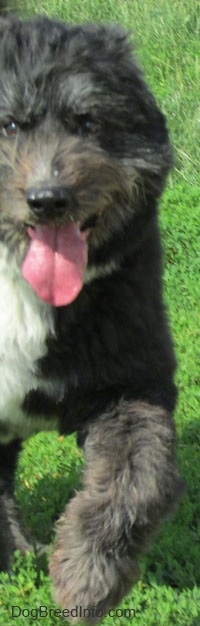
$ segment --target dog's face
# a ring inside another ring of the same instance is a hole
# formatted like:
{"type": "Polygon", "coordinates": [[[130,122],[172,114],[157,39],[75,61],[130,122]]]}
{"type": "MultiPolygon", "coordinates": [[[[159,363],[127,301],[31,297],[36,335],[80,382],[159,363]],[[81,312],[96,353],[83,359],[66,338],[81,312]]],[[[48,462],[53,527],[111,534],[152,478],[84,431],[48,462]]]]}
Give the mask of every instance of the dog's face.
{"type": "Polygon", "coordinates": [[[72,27],[43,18],[23,23],[16,19],[0,19],[0,237],[21,266],[32,243],[34,254],[40,253],[53,237],[61,238],[60,252],[68,239],[68,246],[76,250],[84,271],[87,266],[105,262],[114,238],[129,229],[129,225],[139,212],[145,213],[152,202],[160,195],[166,175],[171,163],[171,153],[164,118],[147,86],[133,56],[124,31],[117,27],[92,26],[72,27]]]}

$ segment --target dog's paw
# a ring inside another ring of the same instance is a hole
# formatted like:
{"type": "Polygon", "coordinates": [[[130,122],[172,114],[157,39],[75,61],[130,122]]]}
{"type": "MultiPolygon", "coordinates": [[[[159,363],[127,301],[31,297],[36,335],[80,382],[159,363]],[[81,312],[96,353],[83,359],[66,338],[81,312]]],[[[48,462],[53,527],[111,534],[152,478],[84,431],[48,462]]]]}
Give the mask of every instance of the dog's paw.
{"type": "MultiPolygon", "coordinates": [[[[63,609],[64,616],[74,624],[82,622],[91,623],[101,621],[111,608],[118,606],[120,600],[130,589],[139,576],[139,570],[137,562],[129,558],[127,553],[122,556],[115,550],[105,550],[99,539],[98,531],[95,531],[95,518],[91,520],[89,508],[87,512],[88,528],[93,526],[94,532],[93,537],[86,529],[86,515],[85,500],[83,500],[83,517],[81,517],[81,501],[83,494],[79,493],[67,508],[66,514],[59,523],[57,547],[50,564],[50,573],[53,580],[55,591],[55,598],[63,609]]],[[[112,535],[112,528],[109,528],[109,535],[112,535]]]]}

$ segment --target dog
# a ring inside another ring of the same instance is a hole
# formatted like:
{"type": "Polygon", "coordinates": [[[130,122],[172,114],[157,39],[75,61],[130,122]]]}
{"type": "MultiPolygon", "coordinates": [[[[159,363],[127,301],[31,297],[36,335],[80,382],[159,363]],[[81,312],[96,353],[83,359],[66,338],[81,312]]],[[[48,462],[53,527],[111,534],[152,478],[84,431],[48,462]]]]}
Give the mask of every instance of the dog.
{"type": "Polygon", "coordinates": [[[162,521],[174,507],[184,488],[176,463],[176,434],[173,416],[177,394],[174,379],[176,360],[163,298],[162,277],[162,250],[158,220],[158,203],[173,160],[166,120],[147,84],[133,52],[129,35],[119,25],[93,24],[73,25],[43,17],[23,21],[18,16],[6,15],[0,18],[0,326],[0,485],[1,513],[0,563],[2,569],[10,569],[14,548],[25,550],[27,546],[14,519],[13,487],[16,465],[22,442],[35,433],[56,428],[65,436],[76,431],[78,443],[84,450],[86,461],[82,488],[69,503],[57,526],[56,546],[50,564],[56,599],[63,608],[82,607],[89,622],[94,618],[91,607],[96,607],[95,622],[119,603],[139,578],[139,560],[162,521]]]}

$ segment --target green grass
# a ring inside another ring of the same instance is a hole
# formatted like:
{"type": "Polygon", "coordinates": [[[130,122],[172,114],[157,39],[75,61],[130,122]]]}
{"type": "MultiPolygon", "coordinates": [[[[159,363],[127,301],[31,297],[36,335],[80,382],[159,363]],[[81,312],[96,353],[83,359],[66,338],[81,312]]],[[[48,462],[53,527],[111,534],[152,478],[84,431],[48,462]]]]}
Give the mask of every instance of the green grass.
{"type": "MultiPolygon", "coordinates": [[[[200,626],[200,439],[199,404],[200,396],[199,375],[199,262],[200,206],[198,185],[199,141],[199,56],[198,47],[200,24],[199,2],[195,0],[113,0],[68,0],[52,1],[40,3],[40,11],[78,22],[90,19],[120,21],[134,32],[138,53],[151,86],[168,117],[170,130],[175,148],[176,164],[162,202],[161,224],[165,246],[165,290],[174,336],[179,365],[177,380],[180,392],[176,418],[179,440],[179,463],[187,484],[187,492],[182,505],[173,518],[164,524],[157,539],[142,563],[142,579],[121,606],[134,608],[136,617],[129,619],[120,617],[105,619],[104,625],[125,626],[128,622],[132,626],[200,626]]],[[[16,494],[24,514],[24,519],[36,539],[47,542],[53,538],[53,525],[67,501],[80,484],[83,459],[81,452],[76,448],[74,436],[66,440],[54,433],[45,435],[41,434],[27,442],[19,465],[16,494]]],[[[51,596],[51,586],[45,563],[30,555],[24,560],[18,555],[13,577],[3,574],[0,578],[0,625],[11,626],[14,622],[11,613],[11,605],[17,605],[29,611],[41,605],[56,608],[51,596]]],[[[41,619],[34,611],[32,615],[16,618],[16,622],[19,626],[44,623],[61,625],[63,621],[57,616],[41,619]]],[[[33,12],[37,9],[32,2],[33,12]]]]}

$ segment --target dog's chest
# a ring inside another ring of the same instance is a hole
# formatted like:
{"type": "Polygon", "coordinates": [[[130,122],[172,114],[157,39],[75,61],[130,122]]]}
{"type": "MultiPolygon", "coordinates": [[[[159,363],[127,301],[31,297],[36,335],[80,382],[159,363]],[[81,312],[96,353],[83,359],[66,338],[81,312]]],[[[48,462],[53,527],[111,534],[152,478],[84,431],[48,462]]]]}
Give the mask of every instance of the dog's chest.
{"type": "Polygon", "coordinates": [[[5,442],[18,435],[24,438],[46,426],[45,421],[43,425],[41,420],[30,418],[24,414],[21,407],[26,394],[30,391],[45,386],[38,374],[38,360],[46,354],[46,340],[47,336],[54,333],[53,317],[51,307],[38,298],[31,288],[23,279],[14,264],[5,263],[5,259],[1,255],[0,262],[0,440],[5,442]]]}

